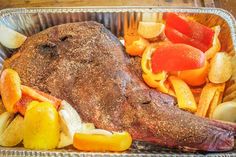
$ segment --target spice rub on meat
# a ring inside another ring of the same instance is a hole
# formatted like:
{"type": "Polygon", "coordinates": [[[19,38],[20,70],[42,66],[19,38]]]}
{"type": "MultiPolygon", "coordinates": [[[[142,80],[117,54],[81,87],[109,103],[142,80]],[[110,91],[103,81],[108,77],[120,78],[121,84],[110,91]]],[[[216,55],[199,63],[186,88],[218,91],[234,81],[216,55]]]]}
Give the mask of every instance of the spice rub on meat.
{"type": "Polygon", "coordinates": [[[133,60],[124,52],[124,48],[115,36],[101,24],[94,22],[79,22],[54,26],[30,37],[26,41],[18,51],[9,59],[4,63],[4,68],[12,68],[18,72],[24,84],[48,93],[61,99],[64,99],[73,105],[80,115],[83,121],[94,123],[97,128],[115,131],[125,130],[129,132],[134,139],[156,143],[163,146],[186,148],[209,151],[226,151],[232,149],[234,145],[234,141],[235,127],[217,122],[204,119],[178,109],[175,105],[175,100],[170,96],[161,93],[146,86],[139,74],[133,60]]]}

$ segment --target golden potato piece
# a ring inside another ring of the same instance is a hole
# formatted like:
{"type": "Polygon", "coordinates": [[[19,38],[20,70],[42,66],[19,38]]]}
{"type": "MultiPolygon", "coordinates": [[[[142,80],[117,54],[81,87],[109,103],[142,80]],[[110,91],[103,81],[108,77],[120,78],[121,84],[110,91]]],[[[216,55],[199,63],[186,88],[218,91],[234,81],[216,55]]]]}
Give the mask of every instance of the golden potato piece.
{"type": "Polygon", "coordinates": [[[21,142],[23,138],[23,117],[22,117],[19,115],[17,115],[14,119],[8,126],[0,136],[0,145],[3,146],[15,146],[21,142]]]}
{"type": "Polygon", "coordinates": [[[24,129],[23,143],[25,148],[34,149],[53,149],[57,147],[59,141],[60,133],[59,116],[57,111],[53,105],[47,102],[43,102],[41,103],[34,101],[32,102],[31,102],[26,111],[24,121],[24,129]]]}

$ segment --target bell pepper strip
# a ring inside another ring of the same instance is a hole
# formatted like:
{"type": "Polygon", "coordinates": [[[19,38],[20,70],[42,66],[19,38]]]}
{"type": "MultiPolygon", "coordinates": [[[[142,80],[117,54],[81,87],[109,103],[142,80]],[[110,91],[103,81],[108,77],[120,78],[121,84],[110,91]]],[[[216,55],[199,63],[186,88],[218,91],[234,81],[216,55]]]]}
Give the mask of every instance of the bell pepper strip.
{"type": "Polygon", "coordinates": [[[202,85],[206,82],[208,74],[209,68],[209,64],[206,60],[205,63],[203,67],[201,68],[190,70],[181,71],[178,73],[178,77],[185,81],[188,85],[193,86],[198,86],[202,85]]]}
{"type": "Polygon", "coordinates": [[[199,101],[198,108],[196,114],[197,115],[203,117],[211,117],[214,111],[214,110],[219,103],[221,103],[222,99],[222,95],[224,91],[225,87],[225,83],[219,84],[207,83],[204,87],[201,93],[199,101]]]}
{"type": "Polygon", "coordinates": [[[150,87],[155,88],[159,91],[164,93],[169,94],[173,96],[175,96],[174,92],[172,91],[171,90],[170,85],[168,84],[166,79],[160,80],[154,80],[156,79],[152,77],[153,75],[151,73],[147,74],[143,73],[142,76],[145,83],[150,87]]]}
{"type": "Polygon", "coordinates": [[[15,106],[16,110],[17,111],[22,115],[24,116],[26,111],[27,107],[29,104],[30,103],[35,100],[35,99],[27,95],[23,94],[20,100],[20,101],[17,102],[15,106]]]}
{"type": "MultiPolygon", "coordinates": [[[[147,73],[145,74],[151,73],[155,75],[157,75],[153,73],[151,65],[151,61],[153,53],[155,52],[158,47],[166,45],[167,46],[171,44],[170,42],[166,41],[164,42],[153,43],[148,46],[147,47],[144,52],[142,56],[141,65],[143,73],[147,73]]],[[[162,75],[163,76],[158,75],[154,77],[157,77],[156,80],[160,80],[164,78],[158,78],[161,77],[166,77],[162,75]]],[[[166,73],[167,72],[162,72],[162,74],[166,73]]]]}
{"type": "Polygon", "coordinates": [[[199,49],[204,52],[208,50],[212,45],[214,35],[214,31],[212,29],[205,26],[197,22],[191,20],[187,20],[183,18],[182,18],[174,13],[167,13],[165,14],[165,18],[166,24],[165,33],[168,39],[174,43],[184,43],[190,45],[199,49]]]}
{"type": "Polygon", "coordinates": [[[171,76],[168,78],[173,87],[177,98],[178,106],[181,109],[186,110],[192,112],[196,112],[197,110],[197,106],[193,95],[190,89],[186,83],[182,80],[175,76],[171,76]]]}
{"type": "Polygon", "coordinates": [[[20,78],[18,74],[15,70],[11,69],[6,69],[2,72],[0,80],[0,88],[2,101],[5,108],[7,112],[14,113],[16,113],[15,107],[14,107],[15,105],[20,99],[22,95],[21,88],[21,82],[20,78]]]}
{"type": "Polygon", "coordinates": [[[132,138],[130,134],[127,132],[117,133],[119,132],[115,132],[111,135],[105,135],[93,134],[77,133],[74,135],[73,142],[73,146],[77,149],[83,151],[95,151],[99,152],[110,151],[116,151],[118,152],[128,150],[132,143],[132,138]]]}
{"type": "Polygon", "coordinates": [[[169,94],[173,96],[175,96],[174,93],[170,92],[170,86],[167,82],[167,80],[160,80],[157,85],[156,88],[157,90],[167,94],[169,94]]]}
{"type": "Polygon", "coordinates": [[[141,37],[137,37],[139,38],[135,40],[130,44],[125,43],[127,44],[125,44],[126,50],[127,53],[132,56],[142,56],[142,54],[147,46],[149,45],[149,42],[145,39],[141,37]]]}
{"type": "Polygon", "coordinates": [[[157,81],[164,80],[167,78],[167,73],[164,71],[158,72],[160,73],[155,74],[152,72],[151,63],[151,57],[156,48],[159,44],[155,43],[153,44],[151,44],[147,47],[142,56],[141,65],[143,73],[143,78],[147,84],[154,88],[157,86],[155,82],[157,81]]]}
{"type": "Polygon", "coordinates": [[[154,43],[149,45],[144,52],[142,56],[141,64],[143,72],[142,76],[145,83],[150,87],[155,88],[159,91],[173,95],[174,95],[174,92],[171,92],[168,83],[166,83],[167,73],[168,72],[162,71],[160,72],[155,74],[152,72],[151,63],[151,58],[154,51],[155,53],[156,48],[162,45],[168,45],[171,43],[167,42],[161,42],[159,43],[154,43]],[[172,93],[169,93],[170,92],[172,93]]]}
{"type": "Polygon", "coordinates": [[[214,57],[216,53],[220,51],[221,47],[221,45],[218,37],[220,32],[221,28],[220,26],[216,26],[211,29],[213,29],[215,33],[214,35],[212,47],[210,47],[205,53],[207,61],[208,60],[214,57]]]}
{"type": "Polygon", "coordinates": [[[214,84],[210,83],[207,83],[204,87],[201,93],[198,106],[197,111],[195,114],[202,117],[206,117],[207,112],[211,102],[212,101],[215,94],[217,90],[217,88],[214,84]]]}
{"type": "Polygon", "coordinates": [[[158,47],[152,56],[151,65],[153,73],[157,73],[161,71],[168,71],[166,72],[177,71],[188,70],[200,68],[204,66],[205,60],[205,56],[203,52],[191,46],[184,44],[172,44],[172,45],[165,46],[167,45],[160,46],[158,47]]]}
{"type": "Polygon", "coordinates": [[[26,110],[29,103],[33,101],[48,102],[52,104],[53,104],[56,109],[59,109],[60,103],[61,105],[61,100],[54,97],[45,93],[34,89],[27,86],[21,85],[22,96],[20,100],[18,101],[14,107],[16,111],[23,115],[24,116],[26,110]]]}
{"type": "Polygon", "coordinates": [[[220,98],[221,92],[218,90],[216,90],[215,94],[210,104],[207,112],[206,117],[208,117],[212,118],[213,117],[213,113],[215,109],[218,105],[220,102],[220,98]]]}
{"type": "Polygon", "coordinates": [[[58,109],[61,103],[61,100],[45,93],[34,89],[30,87],[22,85],[21,86],[22,93],[29,96],[35,100],[37,100],[41,102],[48,102],[54,105],[56,109],[58,109]]]}

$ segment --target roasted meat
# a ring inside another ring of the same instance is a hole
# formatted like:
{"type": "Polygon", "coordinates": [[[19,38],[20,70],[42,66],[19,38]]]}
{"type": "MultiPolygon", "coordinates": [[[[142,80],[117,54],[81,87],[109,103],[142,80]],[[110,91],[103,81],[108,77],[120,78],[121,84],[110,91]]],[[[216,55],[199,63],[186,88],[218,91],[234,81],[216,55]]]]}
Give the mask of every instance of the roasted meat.
{"type": "Polygon", "coordinates": [[[94,123],[97,128],[115,131],[127,130],[135,140],[146,141],[156,143],[162,146],[185,148],[196,150],[213,151],[224,151],[231,150],[234,145],[235,126],[221,123],[198,117],[190,113],[181,110],[175,106],[175,99],[170,96],[161,93],[147,87],[140,76],[140,66],[138,60],[130,58],[124,51],[123,47],[115,36],[102,25],[95,22],[80,22],[55,26],[43,31],[28,38],[21,48],[9,59],[4,63],[4,68],[12,68],[17,71],[22,79],[22,84],[41,90],[59,98],[64,99],[73,105],[80,115],[83,121],[94,123]]]}

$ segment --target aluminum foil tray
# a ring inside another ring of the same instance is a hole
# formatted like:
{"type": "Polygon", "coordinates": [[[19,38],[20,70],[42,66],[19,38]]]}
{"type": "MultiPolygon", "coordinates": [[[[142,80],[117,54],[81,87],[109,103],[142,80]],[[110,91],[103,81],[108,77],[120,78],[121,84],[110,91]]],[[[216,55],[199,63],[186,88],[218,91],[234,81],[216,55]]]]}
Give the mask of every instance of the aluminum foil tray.
{"type": "MultiPolygon", "coordinates": [[[[221,25],[222,29],[219,38],[222,44],[222,51],[231,52],[236,49],[236,23],[234,17],[225,10],[214,8],[193,8],[171,7],[80,7],[78,8],[23,8],[5,9],[0,11],[0,23],[17,31],[29,36],[54,25],[58,25],[64,23],[93,20],[99,22],[112,31],[117,37],[122,38],[125,32],[130,29],[137,29],[138,23],[142,17],[143,12],[161,13],[166,12],[174,12],[187,14],[195,19],[199,22],[210,27],[216,25],[221,25]]],[[[189,152],[187,153],[177,149],[170,149],[147,143],[135,141],[132,146],[128,151],[121,153],[114,153],[106,152],[102,153],[92,152],[80,152],[72,148],[59,149],[47,151],[39,151],[41,150],[34,151],[25,149],[21,146],[9,148],[5,147],[0,147],[0,157],[7,156],[17,156],[15,157],[24,156],[56,156],[54,157],[63,156],[140,156],[196,156],[194,155],[203,156],[205,155],[210,156],[236,156],[236,148],[229,152],[216,153],[198,152],[189,152]]],[[[8,49],[1,45],[0,46],[0,69],[4,60],[5,59],[10,56],[13,51],[8,49]]]]}

